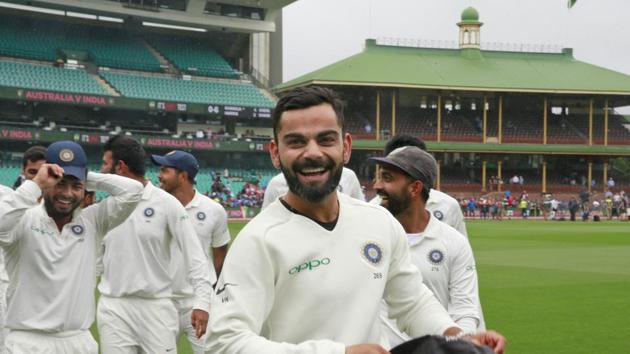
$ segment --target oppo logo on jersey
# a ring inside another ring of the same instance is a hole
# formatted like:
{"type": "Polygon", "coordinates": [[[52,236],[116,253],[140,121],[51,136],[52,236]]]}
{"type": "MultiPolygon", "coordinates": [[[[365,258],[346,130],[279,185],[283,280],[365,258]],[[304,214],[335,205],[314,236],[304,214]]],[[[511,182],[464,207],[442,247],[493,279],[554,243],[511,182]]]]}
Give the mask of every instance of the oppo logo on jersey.
{"type": "Polygon", "coordinates": [[[330,264],[331,260],[330,259],[326,257],[326,258],[312,260],[299,265],[294,267],[289,270],[289,274],[291,275],[299,273],[303,271],[309,270],[309,271],[322,265],[326,265],[330,264]]]}

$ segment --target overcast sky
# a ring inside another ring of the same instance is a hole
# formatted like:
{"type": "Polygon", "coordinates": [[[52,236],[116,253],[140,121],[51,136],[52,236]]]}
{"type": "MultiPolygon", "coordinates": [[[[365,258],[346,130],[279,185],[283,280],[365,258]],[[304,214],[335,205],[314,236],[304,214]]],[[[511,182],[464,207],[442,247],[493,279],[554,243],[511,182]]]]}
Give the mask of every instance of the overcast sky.
{"type": "Polygon", "coordinates": [[[574,8],[568,9],[566,0],[299,0],[284,9],[284,81],[288,80],[310,72],[360,52],[364,48],[365,39],[389,37],[454,41],[458,41],[458,29],[456,25],[464,8],[472,5],[479,11],[480,21],[484,23],[481,32],[481,42],[494,42],[559,45],[574,48],[574,57],[579,60],[612,69],[630,75],[630,0],[578,0],[574,8]]]}

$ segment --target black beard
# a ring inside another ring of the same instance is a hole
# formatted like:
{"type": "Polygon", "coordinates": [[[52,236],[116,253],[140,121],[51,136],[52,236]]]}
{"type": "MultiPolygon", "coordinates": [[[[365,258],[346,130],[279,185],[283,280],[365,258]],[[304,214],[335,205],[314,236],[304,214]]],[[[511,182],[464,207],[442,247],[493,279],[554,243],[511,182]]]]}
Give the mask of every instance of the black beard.
{"type": "Polygon", "coordinates": [[[385,195],[387,198],[387,203],[384,207],[395,217],[399,215],[407,209],[408,209],[411,202],[409,196],[403,196],[393,195],[383,192],[378,195],[380,196],[385,195]]]}
{"type": "Polygon", "coordinates": [[[290,191],[300,197],[311,203],[318,203],[334,191],[335,191],[340,181],[343,168],[343,163],[335,166],[333,161],[328,159],[316,160],[306,159],[304,163],[294,162],[290,169],[286,168],[281,160],[281,169],[287,182],[290,191]],[[330,172],[329,178],[320,186],[310,186],[302,184],[298,179],[297,174],[303,168],[307,168],[310,167],[322,167],[330,172]]]}
{"type": "Polygon", "coordinates": [[[48,215],[53,219],[56,220],[64,218],[73,213],[76,209],[76,208],[80,206],[80,201],[75,201],[75,202],[72,208],[67,212],[62,212],[55,209],[53,203],[52,197],[50,197],[44,196],[44,205],[48,215]]]}

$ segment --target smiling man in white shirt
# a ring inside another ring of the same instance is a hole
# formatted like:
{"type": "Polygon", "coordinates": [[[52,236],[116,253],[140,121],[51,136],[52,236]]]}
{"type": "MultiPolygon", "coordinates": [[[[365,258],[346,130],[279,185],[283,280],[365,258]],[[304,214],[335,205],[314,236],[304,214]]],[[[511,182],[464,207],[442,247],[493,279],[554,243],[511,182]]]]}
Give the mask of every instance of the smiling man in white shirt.
{"type": "Polygon", "coordinates": [[[104,239],[103,272],[98,288],[101,294],[98,305],[97,318],[102,354],[141,353],[164,353],[176,350],[176,335],[178,331],[178,315],[172,300],[171,255],[172,242],[182,253],[186,276],[190,279],[195,294],[191,322],[199,338],[205,333],[212,290],[208,261],[203,251],[185,209],[175,197],[156,187],[144,178],[146,153],[138,141],[126,136],[114,136],[105,145],[101,171],[118,174],[138,181],[144,184],[141,200],[134,211],[124,223],[109,232],[104,239]]]}
{"type": "MultiPolygon", "coordinates": [[[[161,188],[177,198],[185,208],[192,222],[203,252],[209,260],[210,275],[212,284],[216,283],[216,279],[222,268],[230,238],[227,222],[227,213],[221,205],[202,194],[194,188],[195,178],[199,170],[198,160],[191,154],[184,151],[176,150],[170,152],[163,156],[152,155],[151,160],[160,167],[159,179],[161,188]]],[[[191,318],[194,302],[194,294],[192,286],[187,278],[182,255],[179,249],[173,245],[171,249],[173,288],[173,299],[179,315],[179,327],[178,338],[184,333],[191,344],[194,354],[203,354],[205,347],[206,336],[197,337],[191,322],[191,318]]]]}
{"type": "Polygon", "coordinates": [[[88,329],[94,321],[95,306],[94,301],[96,252],[104,235],[127,218],[140,200],[142,184],[124,177],[87,172],[86,166],[87,160],[83,149],[75,142],[63,141],[49,145],[46,157],[48,163],[41,166],[33,180],[27,180],[14,192],[0,199],[0,244],[5,251],[7,268],[10,279],[8,299],[7,326],[10,330],[6,343],[8,353],[48,353],[97,354],[98,348],[88,329]],[[86,188],[108,192],[112,196],[97,204],[83,209],[79,207],[86,188]],[[43,204],[38,201],[43,195],[43,204]]]}
{"type": "MultiPolygon", "coordinates": [[[[349,134],[343,131],[343,104],[331,90],[319,86],[293,89],[279,100],[274,113],[274,139],[271,145],[271,157],[275,166],[283,170],[290,192],[273,203],[245,226],[232,245],[218,283],[210,321],[207,353],[222,354],[282,354],[286,353],[367,354],[385,354],[389,344],[378,323],[379,305],[383,298],[401,328],[414,336],[431,333],[459,337],[464,334],[424,284],[417,268],[411,264],[405,232],[402,227],[387,210],[352,198],[336,191],[344,163],[349,161],[352,141],[349,134]]],[[[485,333],[474,337],[481,342],[493,346],[498,354],[503,352],[504,338],[495,333],[485,333]]]]}
{"type": "MultiPolygon", "coordinates": [[[[381,198],[381,205],[390,211],[402,225],[406,231],[413,264],[421,271],[424,284],[431,289],[437,298],[460,328],[467,333],[475,333],[480,323],[480,307],[476,266],[471,247],[466,237],[438,219],[427,209],[426,205],[436,172],[436,163],[434,158],[428,153],[415,146],[405,146],[394,150],[385,157],[371,158],[380,165],[380,173],[374,186],[377,193],[381,198]]],[[[395,323],[386,319],[386,315],[381,317],[387,329],[393,330],[389,340],[393,346],[411,338],[397,330],[395,323]]]]}

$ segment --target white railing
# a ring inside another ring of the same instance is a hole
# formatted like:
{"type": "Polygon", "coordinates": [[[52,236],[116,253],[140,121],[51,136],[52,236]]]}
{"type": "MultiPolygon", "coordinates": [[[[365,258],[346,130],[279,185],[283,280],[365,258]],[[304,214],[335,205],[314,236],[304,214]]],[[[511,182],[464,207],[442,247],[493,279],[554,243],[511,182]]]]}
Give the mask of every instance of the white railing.
{"type": "MultiPolygon", "coordinates": [[[[481,49],[491,51],[525,52],[534,53],[562,53],[563,45],[547,44],[513,43],[493,42],[485,42],[481,44],[481,49]]],[[[441,40],[415,39],[411,38],[383,37],[375,39],[378,45],[423,48],[452,49],[458,49],[460,44],[456,41],[441,40]]]]}

